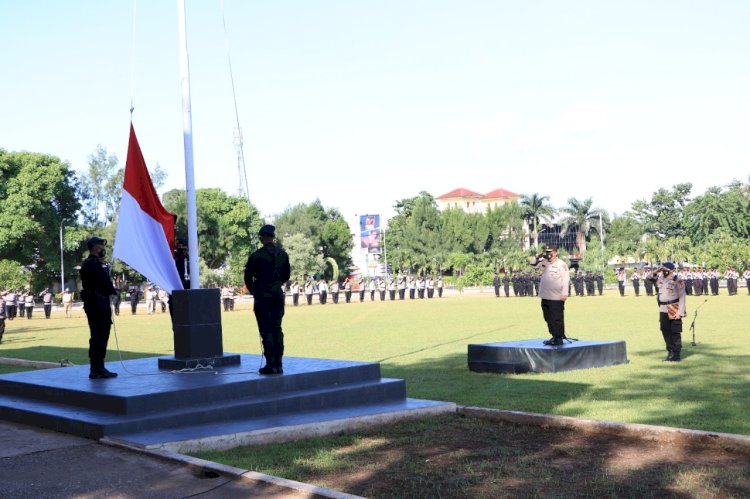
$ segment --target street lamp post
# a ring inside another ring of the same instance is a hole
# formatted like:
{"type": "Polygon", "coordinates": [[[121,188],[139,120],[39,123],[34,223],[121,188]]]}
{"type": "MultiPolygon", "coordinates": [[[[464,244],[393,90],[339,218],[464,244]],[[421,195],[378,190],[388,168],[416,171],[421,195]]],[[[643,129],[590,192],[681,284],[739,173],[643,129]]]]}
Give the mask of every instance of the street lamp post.
{"type": "Polygon", "coordinates": [[[60,285],[60,292],[62,293],[64,290],[64,254],[63,235],[63,231],[64,219],[60,224],[59,241],[60,239],[60,259],[61,257],[60,266],[60,276],[61,280],[60,285]]]}

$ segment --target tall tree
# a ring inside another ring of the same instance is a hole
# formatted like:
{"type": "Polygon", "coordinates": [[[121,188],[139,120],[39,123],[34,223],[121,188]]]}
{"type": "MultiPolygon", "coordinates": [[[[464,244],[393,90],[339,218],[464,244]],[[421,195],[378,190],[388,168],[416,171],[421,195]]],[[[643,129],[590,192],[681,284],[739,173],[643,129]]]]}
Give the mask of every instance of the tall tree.
{"type": "Polygon", "coordinates": [[[549,196],[540,196],[537,192],[530,195],[523,194],[519,200],[519,204],[523,211],[523,218],[528,224],[530,228],[535,250],[538,249],[539,227],[542,222],[549,223],[555,215],[556,211],[552,206],[548,204],[549,196]]]}
{"type": "MultiPolygon", "coordinates": [[[[257,209],[242,197],[230,195],[217,188],[201,189],[196,190],[197,229],[199,244],[200,258],[204,260],[208,268],[215,269],[225,265],[232,255],[247,255],[256,246],[257,232],[261,225],[257,209]]],[[[187,238],[187,219],[186,194],[184,190],[172,190],[164,193],[163,200],[164,207],[177,215],[175,230],[177,237],[187,238]]]]}
{"type": "Polygon", "coordinates": [[[106,149],[99,144],[94,152],[88,157],[88,169],[82,178],[83,206],[83,214],[85,222],[90,225],[107,225],[113,221],[115,208],[119,202],[119,189],[122,185],[123,170],[118,167],[118,160],[115,154],[109,155],[106,149]],[[116,177],[120,180],[118,184],[116,177]]]}
{"type": "Polygon", "coordinates": [[[325,266],[325,262],[324,258],[313,242],[301,233],[297,233],[284,238],[284,247],[288,254],[292,271],[292,278],[302,282],[307,276],[320,275],[323,271],[325,266]]]}
{"type": "Polygon", "coordinates": [[[684,210],[690,200],[689,196],[692,189],[692,183],[682,183],[674,186],[672,191],[662,188],[654,193],[650,201],[638,200],[632,204],[632,211],[637,220],[642,223],[645,231],[661,238],[673,237],[687,235],[686,226],[683,220],[684,210]]]}
{"type": "MultiPolygon", "coordinates": [[[[78,197],[78,180],[70,165],[53,156],[26,152],[17,153],[0,150],[0,259],[11,260],[25,267],[35,269],[34,276],[42,282],[49,284],[53,277],[59,277],[60,261],[60,248],[59,233],[62,222],[74,229],[80,204],[78,197]]],[[[64,255],[66,269],[73,270],[73,264],[79,261],[80,235],[75,230],[65,231],[65,249],[69,250],[64,255]]]]}
{"type": "Polygon", "coordinates": [[[711,187],[702,195],[695,198],[685,208],[684,220],[692,241],[697,244],[704,240],[718,229],[723,229],[729,234],[738,237],[748,237],[750,233],[750,209],[748,209],[748,200],[742,191],[741,185],[735,184],[730,186],[726,191],[718,187],[711,187]]]}
{"type": "Polygon", "coordinates": [[[600,215],[604,223],[608,216],[604,210],[592,207],[593,202],[591,197],[581,201],[575,198],[569,198],[567,206],[561,208],[560,211],[564,215],[561,221],[563,234],[571,226],[576,227],[576,242],[579,252],[584,254],[586,250],[586,243],[587,237],[592,227],[596,227],[598,231],[600,215]]]}
{"type": "MultiPolygon", "coordinates": [[[[285,246],[287,237],[297,234],[301,234],[310,241],[323,258],[333,258],[341,272],[347,272],[351,265],[351,251],[353,247],[353,240],[350,228],[339,211],[333,208],[326,209],[318,199],[309,204],[301,204],[288,208],[274,220],[280,240],[285,246]]],[[[329,266],[325,272],[325,277],[332,277],[332,272],[329,266]]]]}

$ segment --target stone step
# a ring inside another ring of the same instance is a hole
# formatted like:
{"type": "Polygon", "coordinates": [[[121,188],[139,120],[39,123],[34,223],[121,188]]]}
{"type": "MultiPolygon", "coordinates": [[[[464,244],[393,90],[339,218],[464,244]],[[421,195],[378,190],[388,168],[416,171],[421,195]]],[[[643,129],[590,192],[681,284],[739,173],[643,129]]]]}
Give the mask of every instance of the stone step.
{"type": "Polygon", "coordinates": [[[196,397],[191,406],[176,408],[145,414],[117,414],[89,409],[85,409],[41,401],[20,400],[0,395],[0,415],[2,419],[84,436],[97,439],[105,436],[210,424],[231,420],[284,415],[328,409],[351,407],[363,404],[387,403],[404,400],[406,393],[404,380],[380,379],[372,381],[333,385],[328,387],[260,396],[246,396],[232,400],[206,401],[196,397]]]}
{"type": "Polygon", "coordinates": [[[247,396],[261,397],[343,384],[380,380],[380,364],[290,357],[285,359],[285,375],[263,376],[257,373],[260,362],[259,355],[240,355],[241,363],[236,366],[227,366],[211,371],[177,372],[158,370],[154,359],[140,359],[108,364],[108,369],[119,372],[116,379],[88,380],[88,366],[77,366],[32,372],[13,373],[0,377],[0,395],[16,397],[84,409],[90,409],[107,413],[126,415],[143,414],[193,406],[196,400],[219,403],[247,396]]]}

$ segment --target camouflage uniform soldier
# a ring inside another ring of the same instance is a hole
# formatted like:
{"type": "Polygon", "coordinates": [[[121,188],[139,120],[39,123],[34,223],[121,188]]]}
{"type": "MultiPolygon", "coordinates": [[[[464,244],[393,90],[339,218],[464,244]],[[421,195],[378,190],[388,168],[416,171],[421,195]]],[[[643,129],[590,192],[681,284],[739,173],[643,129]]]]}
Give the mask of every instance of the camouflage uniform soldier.
{"type": "Polygon", "coordinates": [[[263,247],[254,252],[249,256],[244,272],[244,281],[254,298],[254,312],[261,337],[266,365],[259,370],[259,374],[283,374],[282,359],[284,350],[282,324],[285,301],[283,286],[289,279],[291,272],[288,255],[283,249],[274,244],[275,234],[275,227],[271,225],[264,225],[258,233],[260,237],[263,247]]]}

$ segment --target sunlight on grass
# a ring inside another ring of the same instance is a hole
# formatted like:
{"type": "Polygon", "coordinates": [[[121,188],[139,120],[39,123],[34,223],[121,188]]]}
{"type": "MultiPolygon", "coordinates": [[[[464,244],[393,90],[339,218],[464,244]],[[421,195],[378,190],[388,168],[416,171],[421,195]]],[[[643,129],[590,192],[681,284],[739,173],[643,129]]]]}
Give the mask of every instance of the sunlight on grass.
{"type": "MultiPolygon", "coordinates": [[[[745,338],[750,318],[750,303],[745,295],[709,297],[696,322],[697,347],[691,346],[692,335],[689,329],[694,306],[702,303],[705,298],[689,297],[683,336],[683,363],[677,364],[661,362],[666,353],[658,326],[658,315],[654,297],[620,297],[613,290],[601,297],[570,298],[565,308],[568,336],[584,339],[626,340],[629,364],[597,369],[542,374],[504,375],[470,372],[467,367],[467,344],[497,342],[548,337],[537,298],[495,298],[493,293],[474,293],[430,300],[374,302],[288,307],[284,321],[286,355],[380,362],[383,376],[406,379],[409,397],[452,401],[458,404],[737,433],[750,434],[750,344],[745,338]]],[[[58,313],[50,320],[41,319],[8,321],[4,341],[0,346],[0,356],[50,361],[68,359],[76,364],[87,364],[88,331],[83,311],[76,311],[73,319],[66,320],[58,313]]],[[[147,315],[143,309],[134,317],[126,309],[115,319],[116,335],[123,359],[173,354],[173,338],[168,314],[147,315]]],[[[260,354],[257,328],[249,304],[240,304],[236,311],[222,314],[224,352],[260,354]]],[[[119,358],[113,329],[107,361],[112,362],[119,358]]]]}

